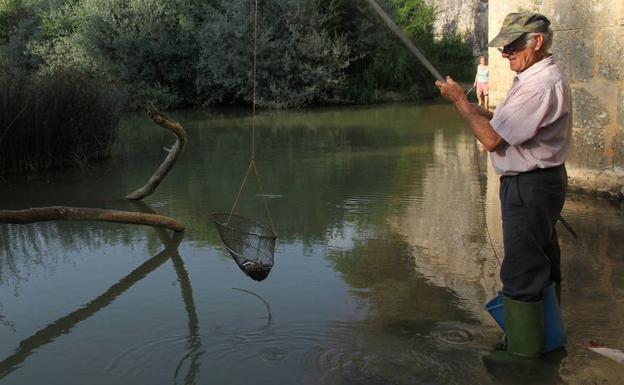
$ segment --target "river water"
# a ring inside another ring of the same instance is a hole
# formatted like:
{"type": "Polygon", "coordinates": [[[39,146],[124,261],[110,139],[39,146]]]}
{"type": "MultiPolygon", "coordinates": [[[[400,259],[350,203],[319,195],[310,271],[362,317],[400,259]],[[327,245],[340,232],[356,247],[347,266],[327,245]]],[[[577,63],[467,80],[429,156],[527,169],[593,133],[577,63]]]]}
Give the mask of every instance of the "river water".
{"type": "MultiPolygon", "coordinates": [[[[122,198],[143,184],[166,156],[162,148],[173,144],[173,136],[140,114],[123,117],[115,158],[82,170],[55,171],[1,181],[0,200],[3,210],[58,205],[155,212],[175,218],[188,228],[181,236],[151,227],[91,222],[50,222],[27,225],[0,225],[0,384],[152,384],[622,384],[624,366],[585,348],[590,341],[624,350],[624,209],[610,202],[570,194],[563,215],[579,234],[578,240],[559,227],[563,258],[563,316],[568,334],[567,349],[537,361],[494,365],[484,357],[501,334],[482,306],[500,290],[498,271],[502,250],[496,175],[450,105],[391,105],[379,107],[260,113],[256,120],[255,158],[270,213],[278,235],[274,266],[267,279],[259,283],[245,276],[224,249],[209,213],[230,211],[250,160],[252,119],[247,111],[177,112],[170,114],[188,130],[189,141],[185,152],[163,184],[139,206],[122,198]]],[[[241,195],[239,210],[245,216],[267,224],[269,219],[255,178],[251,177],[241,195]]]]}

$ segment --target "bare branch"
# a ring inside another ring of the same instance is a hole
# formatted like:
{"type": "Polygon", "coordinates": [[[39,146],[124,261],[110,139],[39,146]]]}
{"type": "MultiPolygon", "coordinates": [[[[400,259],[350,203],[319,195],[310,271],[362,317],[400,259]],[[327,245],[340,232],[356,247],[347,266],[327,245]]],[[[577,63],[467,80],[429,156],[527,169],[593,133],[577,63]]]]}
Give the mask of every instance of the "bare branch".
{"type": "Polygon", "coordinates": [[[167,175],[184,149],[187,141],[187,134],[183,127],[177,122],[159,112],[151,102],[148,106],[147,114],[151,117],[154,122],[171,132],[177,137],[176,141],[169,151],[168,155],[144,186],[127,195],[125,199],[139,200],[152,194],[167,175]]]}
{"type": "Polygon", "coordinates": [[[165,227],[176,232],[184,231],[184,226],[178,222],[168,217],[155,214],[140,213],[134,212],[88,208],[82,208],[59,206],[50,206],[52,207],[34,208],[23,210],[0,210],[0,223],[25,224],[46,221],[62,220],[77,221],[100,221],[144,225],[165,227]]]}

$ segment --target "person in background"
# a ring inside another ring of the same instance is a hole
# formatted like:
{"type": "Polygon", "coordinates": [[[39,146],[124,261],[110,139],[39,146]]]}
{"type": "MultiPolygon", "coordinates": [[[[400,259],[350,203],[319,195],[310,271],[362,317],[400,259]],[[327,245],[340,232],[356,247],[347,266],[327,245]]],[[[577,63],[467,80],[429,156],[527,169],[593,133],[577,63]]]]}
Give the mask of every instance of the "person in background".
{"type": "Polygon", "coordinates": [[[537,357],[542,354],[544,343],[544,315],[543,292],[553,281],[558,287],[561,283],[560,252],[555,224],[560,215],[565,199],[567,184],[567,176],[564,162],[570,153],[572,134],[572,103],[569,83],[550,51],[553,35],[548,18],[538,13],[523,12],[507,14],[497,36],[488,45],[497,48],[516,75],[504,101],[498,105],[494,113],[469,103],[462,87],[448,76],[447,82],[435,81],[444,99],[452,102],[478,139],[489,152],[493,167],[500,176],[500,191],[503,231],[504,254],[500,275],[503,286],[506,344],[502,347],[508,356],[537,357]]]}
{"type": "Polygon", "coordinates": [[[476,87],[476,93],[478,101],[478,105],[482,107],[487,111],[489,110],[489,89],[488,85],[489,77],[489,73],[487,59],[484,55],[479,58],[480,64],[478,64],[473,87],[476,87]]]}

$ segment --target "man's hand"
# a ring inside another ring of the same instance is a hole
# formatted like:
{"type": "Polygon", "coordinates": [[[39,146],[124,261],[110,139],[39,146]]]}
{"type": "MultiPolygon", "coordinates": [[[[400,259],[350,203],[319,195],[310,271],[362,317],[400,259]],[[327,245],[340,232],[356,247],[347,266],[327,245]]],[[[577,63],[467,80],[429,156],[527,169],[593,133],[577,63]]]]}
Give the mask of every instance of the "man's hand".
{"type": "Polygon", "coordinates": [[[467,100],[466,96],[462,87],[449,76],[446,77],[446,83],[438,80],[434,83],[439,89],[442,97],[448,101],[455,103],[459,102],[463,100],[467,100]]]}
{"type": "Polygon", "coordinates": [[[492,113],[470,103],[467,98],[462,87],[448,76],[446,82],[436,81],[435,85],[440,89],[441,94],[445,99],[454,103],[459,113],[468,123],[473,133],[489,152],[495,151],[498,146],[504,141],[494,129],[489,122],[492,118],[492,113]]]}

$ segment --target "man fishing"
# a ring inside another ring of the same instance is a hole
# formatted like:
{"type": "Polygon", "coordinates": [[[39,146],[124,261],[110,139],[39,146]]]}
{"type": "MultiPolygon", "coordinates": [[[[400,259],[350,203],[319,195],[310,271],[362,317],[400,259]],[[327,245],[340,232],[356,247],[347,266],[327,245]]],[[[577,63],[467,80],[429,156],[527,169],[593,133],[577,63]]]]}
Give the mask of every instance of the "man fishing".
{"type": "Polygon", "coordinates": [[[505,257],[501,267],[500,277],[503,284],[506,336],[505,350],[512,355],[526,357],[537,357],[541,355],[544,343],[544,311],[542,292],[551,281],[559,287],[561,282],[560,253],[555,225],[564,204],[567,185],[567,176],[564,162],[567,158],[571,147],[572,110],[571,93],[567,79],[549,51],[553,37],[550,21],[542,14],[524,12],[507,14],[498,35],[489,43],[489,47],[497,47],[516,75],[504,101],[498,105],[494,114],[468,102],[462,87],[448,76],[446,82],[438,80],[436,85],[445,99],[452,102],[477,138],[489,152],[494,169],[500,176],[500,193],[505,257]]]}

